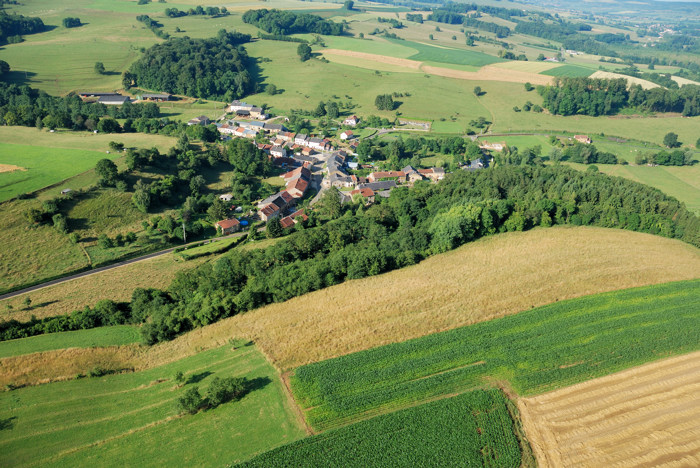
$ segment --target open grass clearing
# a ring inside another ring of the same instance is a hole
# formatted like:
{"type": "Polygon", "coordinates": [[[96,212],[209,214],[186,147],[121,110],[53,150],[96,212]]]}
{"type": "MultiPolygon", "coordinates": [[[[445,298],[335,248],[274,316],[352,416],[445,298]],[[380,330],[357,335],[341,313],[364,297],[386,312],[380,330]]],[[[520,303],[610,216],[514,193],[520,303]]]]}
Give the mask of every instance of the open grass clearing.
{"type": "Polygon", "coordinates": [[[292,409],[275,370],[253,346],[243,346],[233,350],[230,345],[200,353],[189,358],[147,371],[68,381],[0,393],[0,420],[6,423],[0,443],[0,461],[3,466],[35,465],[50,466],[153,466],[174,465],[221,466],[234,461],[242,461],[258,453],[301,438],[305,433],[292,409]],[[176,415],[175,400],[189,387],[197,385],[203,393],[214,377],[247,377],[253,384],[241,401],[225,403],[217,408],[182,417],[176,415]],[[190,382],[183,388],[177,388],[172,379],[176,371],[182,371],[190,382]]]}
{"type": "Polygon", "coordinates": [[[140,335],[137,327],[124,325],[103,327],[93,329],[73,331],[54,333],[0,342],[0,358],[8,357],[54,350],[72,348],[84,348],[117,346],[135,343],[140,341],[140,335]]]}
{"type": "Polygon", "coordinates": [[[507,61],[493,64],[494,67],[527,72],[534,73],[541,73],[555,68],[559,65],[549,62],[541,62],[519,61],[507,61]]]}
{"type": "Polygon", "coordinates": [[[506,381],[519,395],[532,395],[604,375],[660,358],[698,350],[700,346],[700,330],[695,326],[700,318],[700,279],[616,291],[559,302],[510,316],[308,365],[297,369],[291,379],[292,389],[310,424],[317,428],[326,428],[418,402],[480,386],[487,380],[506,381]]]}
{"type": "Polygon", "coordinates": [[[657,465],[662,460],[665,465],[691,466],[700,465],[700,406],[697,398],[700,385],[700,353],[696,352],[651,363],[533,397],[520,399],[518,404],[525,429],[540,467],[605,466],[633,467],[657,465]]]}
{"type": "Polygon", "coordinates": [[[407,58],[418,61],[428,61],[461,65],[482,66],[505,61],[503,59],[479,52],[469,51],[469,50],[435,46],[424,43],[411,41],[398,41],[395,39],[389,39],[390,42],[398,43],[414,49],[419,52],[407,58]]]}
{"type": "Polygon", "coordinates": [[[578,65],[567,64],[554,67],[547,70],[541,71],[542,74],[550,76],[559,77],[587,77],[592,75],[593,71],[589,68],[578,65]]]}

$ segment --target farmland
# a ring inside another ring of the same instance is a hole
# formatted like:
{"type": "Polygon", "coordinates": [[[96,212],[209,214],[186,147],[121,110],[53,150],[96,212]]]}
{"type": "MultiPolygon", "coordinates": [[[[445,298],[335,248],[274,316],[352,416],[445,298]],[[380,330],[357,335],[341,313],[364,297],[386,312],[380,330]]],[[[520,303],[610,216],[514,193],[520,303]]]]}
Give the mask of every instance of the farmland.
{"type": "Polygon", "coordinates": [[[700,317],[700,279],[619,291],[560,302],[503,318],[308,365],[297,369],[291,381],[294,395],[305,410],[307,421],[317,428],[327,428],[391,409],[480,385],[487,379],[505,380],[521,395],[535,394],[586,380],[667,356],[697,350],[700,345],[700,332],[696,325],[700,317]]]}
{"type": "Polygon", "coordinates": [[[130,326],[113,326],[93,329],[55,333],[19,339],[0,342],[0,358],[47,351],[70,348],[83,348],[117,346],[134,343],[140,340],[140,336],[136,327],[130,326]]]}
{"type": "Polygon", "coordinates": [[[98,464],[102,466],[161,466],[165,463],[175,465],[195,463],[200,466],[220,466],[232,461],[246,459],[255,454],[301,438],[305,434],[291,410],[276,372],[252,346],[239,347],[234,351],[227,346],[198,354],[194,357],[143,372],[93,377],[20,389],[0,394],[0,420],[4,423],[3,436],[0,440],[0,463],[4,466],[39,464],[43,466],[68,466],[98,464]],[[177,416],[175,401],[187,388],[197,385],[204,391],[213,377],[244,376],[253,383],[242,400],[182,417],[177,416]],[[179,389],[172,380],[176,371],[182,371],[188,383],[179,389]]]}
{"type": "Polygon", "coordinates": [[[657,465],[662,460],[692,466],[700,465],[700,440],[698,436],[700,413],[697,396],[700,383],[700,353],[696,352],[648,364],[519,401],[523,421],[540,466],[544,468],[567,466],[617,466],[624,467],[657,465]]]}
{"type": "Polygon", "coordinates": [[[424,466],[521,467],[521,452],[513,429],[514,424],[506,406],[506,397],[499,390],[478,390],[382,416],[301,440],[264,454],[238,466],[242,468],[256,467],[319,466],[374,467],[399,466],[424,466]]]}

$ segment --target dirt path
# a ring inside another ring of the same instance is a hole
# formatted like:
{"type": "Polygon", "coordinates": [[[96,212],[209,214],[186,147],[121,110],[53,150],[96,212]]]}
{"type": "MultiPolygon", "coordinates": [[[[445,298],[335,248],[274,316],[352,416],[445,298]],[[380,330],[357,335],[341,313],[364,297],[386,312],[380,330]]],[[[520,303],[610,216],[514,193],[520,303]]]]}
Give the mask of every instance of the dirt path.
{"type": "Polygon", "coordinates": [[[700,466],[700,351],[659,361],[534,397],[521,399],[518,403],[525,430],[541,467],[594,467],[605,466],[628,467],[677,466],[700,466]]]}

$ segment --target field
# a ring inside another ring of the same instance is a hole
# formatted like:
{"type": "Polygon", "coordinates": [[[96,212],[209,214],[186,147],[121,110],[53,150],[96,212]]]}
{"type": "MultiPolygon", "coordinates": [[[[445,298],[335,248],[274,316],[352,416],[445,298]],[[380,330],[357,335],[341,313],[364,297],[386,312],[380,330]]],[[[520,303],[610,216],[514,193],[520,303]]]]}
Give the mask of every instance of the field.
{"type": "Polygon", "coordinates": [[[671,355],[697,350],[700,346],[700,330],[696,326],[700,317],[700,279],[618,291],[560,302],[510,316],[312,364],[296,369],[291,381],[295,397],[305,411],[307,421],[315,428],[324,429],[425,400],[479,386],[489,379],[508,382],[519,395],[531,395],[579,382],[671,355]]]}
{"type": "Polygon", "coordinates": [[[700,385],[700,353],[697,352],[648,364],[545,394],[519,400],[518,404],[528,436],[541,468],[578,466],[583,467],[611,466],[624,467],[679,466],[700,466],[700,406],[698,402],[698,389],[700,385]]]}
{"type": "Polygon", "coordinates": [[[0,420],[4,424],[0,443],[0,463],[4,466],[32,465],[51,466],[151,466],[176,465],[221,466],[232,461],[244,460],[255,454],[298,439],[305,434],[291,408],[276,372],[253,346],[247,345],[234,350],[228,346],[201,353],[196,356],[148,371],[66,381],[0,393],[0,420]],[[203,393],[213,377],[245,376],[250,381],[249,392],[238,402],[225,403],[217,408],[204,410],[195,415],[176,416],[175,400],[188,388],[197,384],[203,393]],[[176,371],[182,371],[189,382],[180,390],[171,379],[176,371]]]}
{"type": "Polygon", "coordinates": [[[641,85],[645,89],[650,89],[654,88],[659,87],[659,85],[650,81],[639,78],[629,76],[605,71],[601,71],[599,70],[592,74],[590,78],[597,78],[608,79],[623,78],[627,80],[629,84],[637,84],[641,85]]]}
{"type": "Polygon", "coordinates": [[[238,466],[242,468],[254,467],[325,466],[370,467],[403,466],[521,467],[521,456],[519,444],[514,432],[514,424],[506,406],[506,397],[498,390],[479,390],[386,415],[301,440],[266,453],[238,466]]]}
{"type": "Polygon", "coordinates": [[[102,327],[94,329],[55,333],[19,339],[0,342],[0,358],[8,357],[54,350],[73,348],[83,348],[117,346],[135,343],[141,339],[137,326],[120,326],[102,327]]]}
{"type": "Polygon", "coordinates": [[[591,69],[577,65],[567,65],[569,64],[560,66],[541,72],[542,74],[551,76],[560,77],[586,77],[590,76],[593,72],[591,69]]]}

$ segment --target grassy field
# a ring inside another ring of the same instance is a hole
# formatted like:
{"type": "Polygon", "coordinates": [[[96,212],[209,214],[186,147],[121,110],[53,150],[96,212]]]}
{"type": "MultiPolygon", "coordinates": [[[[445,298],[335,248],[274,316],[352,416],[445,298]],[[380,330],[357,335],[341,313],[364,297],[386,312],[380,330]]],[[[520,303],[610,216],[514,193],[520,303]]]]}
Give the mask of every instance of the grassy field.
{"type": "Polygon", "coordinates": [[[406,466],[521,467],[521,455],[518,440],[514,433],[514,423],[506,406],[506,397],[499,390],[479,390],[385,415],[295,442],[259,456],[248,462],[237,466],[243,468],[253,467],[326,466],[371,467],[406,466]]]}
{"type": "Polygon", "coordinates": [[[373,414],[480,385],[488,378],[508,381],[519,394],[535,394],[601,376],[663,357],[697,350],[700,346],[700,330],[696,325],[700,317],[700,279],[619,291],[561,302],[511,316],[313,364],[297,369],[291,380],[294,395],[304,409],[308,422],[317,428],[327,428],[373,414]]]}
{"type": "Polygon", "coordinates": [[[491,64],[506,61],[494,56],[462,49],[439,47],[424,43],[409,41],[398,41],[393,38],[388,41],[418,50],[416,54],[406,57],[412,60],[462,65],[469,65],[479,67],[491,64]]]}
{"type": "Polygon", "coordinates": [[[225,239],[215,240],[206,244],[178,252],[177,255],[186,260],[191,260],[202,256],[215,254],[224,252],[240,241],[240,237],[234,237],[225,239]]]}
{"type": "Polygon", "coordinates": [[[586,77],[590,76],[593,72],[591,69],[577,65],[563,65],[541,72],[542,74],[550,76],[561,77],[586,77]]]}
{"type": "Polygon", "coordinates": [[[102,327],[94,329],[55,333],[0,342],[0,358],[68,348],[83,348],[117,346],[140,342],[140,336],[137,326],[120,326],[102,327]]]}
{"type": "Polygon", "coordinates": [[[0,463],[4,466],[34,465],[49,466],[86,466],[96,464],[103,466],[148,466],[177,465],[220,466],[233,461],[242,461],[258,453],[301,438],[305,433],[291,409],[277,374],[261,354],[252,346],[240,347],[234,351],[226,345],[171,364],[146,371],[61,382],[0,393],[0,419],[3,423],[3,435],[0,439],[0,463]],[[188,388],[196,385],[204,392],[213,377],[245,377],[251,381],[248,393],[239,401],[224,404],[215,409],[204,410],[195,415],[176,416],[175,400],[188,388]],[[190,382],[178,389],[171,380],[176,371],[182,371],[190,382]]]}

